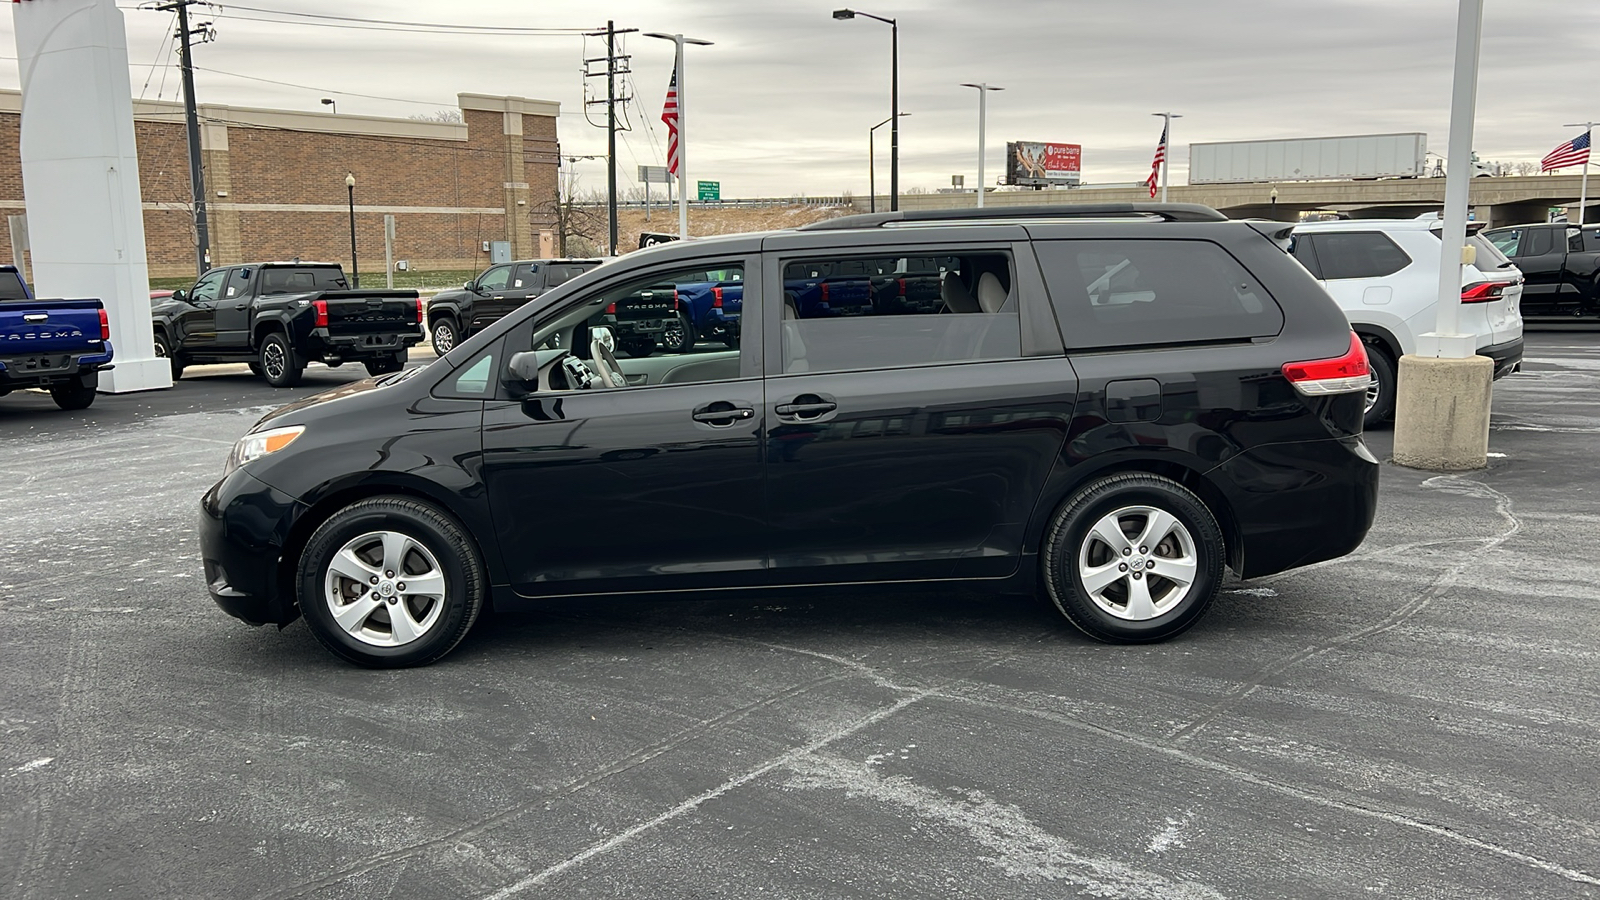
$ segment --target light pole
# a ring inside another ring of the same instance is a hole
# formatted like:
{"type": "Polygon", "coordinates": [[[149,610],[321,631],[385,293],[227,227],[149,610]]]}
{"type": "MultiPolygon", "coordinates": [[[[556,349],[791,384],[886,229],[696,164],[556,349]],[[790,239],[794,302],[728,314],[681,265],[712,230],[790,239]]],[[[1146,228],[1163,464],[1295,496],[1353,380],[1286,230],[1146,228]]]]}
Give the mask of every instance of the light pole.
{"type": "Polygon", "coordinates": [[[326,105],[332,107],[332,114],[337,115],[337,111],[336,100],[329,98],[323,98],[319,101],[322,105],[326,105]]]}
{"type": "Polygon", "coordinates": [[[1182,118],[1182,115],[1170,112],[1156,112],[1151,115],[1164,118],[1163,144],[1160,149],[1162,154],[1161,165],[1160,194],[1160,202],[1165,203],[1167,199],[1169,161],[1171,153],[1170,131],[1171,119],[1182,118]]]}
{"type": "Polygon", "coordinates": [[[687,175],[686,98],[686,76],[684,64],[684,45],[710,46],[714,43],[707,40],[688,38],[681,34],[645,33],[646,37],[672,41],[675,46],[675,71],[677,81],[676,98],[678,125],[679,226],[680,240],[689,239],[687,209],[688,179],[687,175]]]}
{"type": "Polygon", "coordinates": [[[1436,324],[1433,332],[1418,336],[1416,352],[1402,357],[1398,367],[1393,458],[1400,465],[1436,471],[1479,469],[1486,467],[1494,364],[1488,357],[1476,355],[1476,340],[1459,327],[1463,265],[1474,262],[1474,248],[1465,242],[1472,167],[1470,163],[1482,32],[1483,0],[1459,0],[1447,160],[1453,161],[1447,170],[1437,294],[1436,324]]]}
{"type": "MultiPolygon", "coordinates": [[[[873,126],[869,130],[869,212],[875,212],[876,195],[875,190],[875,130],[894,120],[892,116],[873,126]]],[[[897,114],[901,117],[911,115],[907,112],[897,114]]]]}
{"type": "Polygon", "coordinates": [[[352,288],[360,288],[357,255],[355,214],[353,196],[356,180],[352,173],[348,173],[345,180],[349,201],[349,217],[352,265],[352,288]]]}
{"type": "MultiPolygon", "coordinates": [[[[1581,229],[1585,221],[1585,210],[1587,199],[1587,186],[1588,164],[1587,158],[1582,167],[1582,177],[1580,191],[1579,220],[1577,224],[1581,229]]],[[[1564,125],[1563,128],[1584,127],[1586,136],[1590,136],[1596,123],[1591,122],[1564,125]]]]}
{"type": "Polygon", "coordinates": [[[962,83],[961,86],[973,88],[978,91],[979,108],[978,149],[977,178],[977,207],[982,208],[984,204],[984,197],[986,185],[984,169],[985,162],[986,96],[988,92],[1004,90],[1004,88],[990,85],[986,83],[962,83]]]}
{"type": "Polygon", "coordinates": [[[899,137],[898,74],[898,31],[897,20],[846,8],[833,11],[833,18],[837,20],[848,20],[860,16],[889,24],[892,32],[891,79],[891,186],[890,208],[892,212],[898,210],[899,193],[898,188],[899,137]]]}

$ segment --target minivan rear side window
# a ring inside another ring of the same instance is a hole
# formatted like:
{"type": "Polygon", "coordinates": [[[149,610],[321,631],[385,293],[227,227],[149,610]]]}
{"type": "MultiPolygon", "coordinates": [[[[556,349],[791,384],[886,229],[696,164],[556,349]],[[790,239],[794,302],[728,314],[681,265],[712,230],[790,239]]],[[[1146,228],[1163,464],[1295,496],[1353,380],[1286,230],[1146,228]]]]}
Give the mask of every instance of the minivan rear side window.
{"type": "Polygon", "coordinates": [[[1082,349],[1242,340],[1276,335],[1282,328],[1283,312],[1254,277],[1222,247],[1207,241],[1122,239],[1037,241],[1035,247],[1068,347],[1082,349]]]}
{"type": "Polygon", "coordinates": [[[1311,239],[1325,279],[1373,278],[1386,276],[1397,272],[1411,264],[1412,260],[1391,238],[1381,232],[1323,232],[1304,236],[1311,239]]]}
{"type": "Polygon", "coordinates": [[[781,319],[783,373],[843,371],[951,364],[1021,357],[1021,322],[1010,255],[1003,251],[945,252],[934,255],[870,257],[820,257],[784,262],[781,319]]]}

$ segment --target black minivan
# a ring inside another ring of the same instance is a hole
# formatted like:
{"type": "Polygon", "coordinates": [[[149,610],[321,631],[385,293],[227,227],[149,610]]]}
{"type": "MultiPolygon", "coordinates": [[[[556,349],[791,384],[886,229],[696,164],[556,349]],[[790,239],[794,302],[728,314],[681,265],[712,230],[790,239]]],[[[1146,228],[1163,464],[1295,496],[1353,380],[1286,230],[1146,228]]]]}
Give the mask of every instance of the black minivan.
{"type": "Polygon", "coordinates": [[[522,307],[427,366],[353,384],[274,411],[237,443],[223,479],[202,498],[201,541],[209,591],[224,611],[253,624],[286,624],[302,614],[318,640],[343,659],[375,668],[427,664],[450,652],[488,605],[507,610],[545,598],[756,590],[890,582],[959,583],[1042,593],[1076,627],[1097,640],[1134,643],[1167,639],[1194,625],[1218,593],[1226,567],[1248,579],[1342,555],[1360,545],[1374,517],[1379,466],[1361,439],[1368,362],[1341,311],[1285,249],[1288,225],[1230,221],[1209,208],[1179,204],[1118,204],[894,213],[846,217],[787,231],[698,240],[651,248],[586,273],[522,307]],[[737,273],[744,295],[738,346],[618,359],[605,310],[642,287],[687,281],[711,269],[737,273]],[[794,273],[847,272],[802,288],[794,273]]]}

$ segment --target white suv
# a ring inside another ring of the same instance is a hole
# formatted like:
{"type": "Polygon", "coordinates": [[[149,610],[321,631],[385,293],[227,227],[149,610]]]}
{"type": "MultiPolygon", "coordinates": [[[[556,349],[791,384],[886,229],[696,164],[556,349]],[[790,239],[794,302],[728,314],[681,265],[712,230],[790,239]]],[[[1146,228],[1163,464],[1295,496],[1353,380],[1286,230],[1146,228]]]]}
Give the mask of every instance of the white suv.
{"type": "MultiPolygon", "coordinates": [[[[1398,356],[1417,352],[1417,336],[1435,329],[1442,226],[1436,216],[1412,220],[1347,220],[1307,223],[1295,227],[1291,251],[1336,301],[1367,347],[1373,379],[1367,401],[1366,425],[1370,428],[1391,418],[1395,405],[1398,356]]],[[[1476,264],[1463,267],[1462,304],[1458,326],[1476,336],[1477,353],[1495,360],[1495,379],[1518,369],[1523,355],[1523,324],[1519,308],[1523,285],[1523,274],[1494,245],[1473,233],[1467,241],[1476,248],[1476,264]]]]}

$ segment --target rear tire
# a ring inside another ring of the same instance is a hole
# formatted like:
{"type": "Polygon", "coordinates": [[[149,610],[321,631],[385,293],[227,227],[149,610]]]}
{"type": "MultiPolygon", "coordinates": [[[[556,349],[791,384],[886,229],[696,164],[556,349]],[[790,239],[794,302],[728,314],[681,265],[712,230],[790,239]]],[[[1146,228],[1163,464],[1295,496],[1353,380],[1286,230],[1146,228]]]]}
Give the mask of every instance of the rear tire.
{"type": "Polygon", "coordinates": [[[455,321],[452,317],[445,315],[436,319],[431,328],[431,342],[435,353],[439,356],[445,355],[459,343],[459,332],[455,321]]]}
{"type": "Polygon", "coordinates": [[[1366,347],[1373,384],[1368,390],[1363,425],[1365,429],[1374,429],[1389,421],[1393,416],[1396,404],[1398,379],[1396,363],[1386,347],[1377,342],[1367,340],[1366,347]]]}
{"type": "Polygon", "coordinates": [[[430,664],[447,654],[466,636],[486,603],[487,579],[476,543],[456,520],[429,503],[391,495],[359,501],[335,513],[316,530],[296,563],[300,610],[317,641],[345,661],[369,668],[398,668],[430,664]]]}
{"type": "Polygon", "coordinates": [[[1219,593],[1225,564],[1224,539],[1213,514],[1197,496],[1173,480],[1145,473],[1127,473],[1100,478],[1078,491],[1060,508],[1047,531],[1041,555],[1044,590],[1048,599],[1071,624],[1096,640],[1112,643],[1151,643],[1171,638],[1194,626],[1219,593]]]}
{"type": "Polygon", "coordinates": [[[668,352],[678,354],[686,354],[691,352],[696,342],[695,330],[687,314],[679,313],[675,324],[668,325],[666,332],[662,335],[661,346],[668,352]]]}
{"type": "Polygon", "coordinates": [[[656,342],[652,339],[646,339],[629,340],[624,342],[619,346],[632,358],[647,358],[656,350],[656,342]]]}
{"type": "Polygon", "coordinates": [[[284,333],[280,332],[272,332],[261,342],[259,362],[263,377],[274,387],[292,387],[300,383],[306,363],[300,359],[284,333]]]}
{"type": "Polygon", "coordinates": [[[92,405],[96,397],[98,376],[95,376],[94,380],[86,386],[80,378],[70,382],[51,386],[50,391],[53,400],[60,409],[72,411],[85,409],[92,405]]]}

